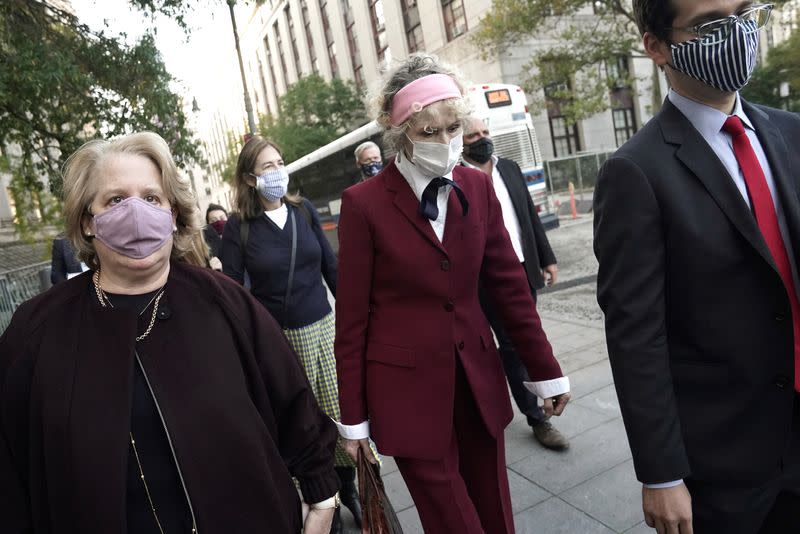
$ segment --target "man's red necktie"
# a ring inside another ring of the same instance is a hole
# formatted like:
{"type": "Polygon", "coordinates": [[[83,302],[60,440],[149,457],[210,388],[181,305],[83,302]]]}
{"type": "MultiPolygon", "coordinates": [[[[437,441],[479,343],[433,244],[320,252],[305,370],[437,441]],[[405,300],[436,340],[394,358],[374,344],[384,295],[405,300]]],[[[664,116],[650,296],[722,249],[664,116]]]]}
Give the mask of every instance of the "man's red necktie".
{"type": "Polygon", "coordinates": [[[740,119],[736,116],[729,116],[722,129],[732,136],[734,153],[741,169],[750,195],[758,226],[774,259],[790,301],[794,336],[794,358],[795,364],[794,389],[800,393],[800,302],[797,295],[788,254],[780,230],[774,203],[763,170],[753,149],[740,119]]]}

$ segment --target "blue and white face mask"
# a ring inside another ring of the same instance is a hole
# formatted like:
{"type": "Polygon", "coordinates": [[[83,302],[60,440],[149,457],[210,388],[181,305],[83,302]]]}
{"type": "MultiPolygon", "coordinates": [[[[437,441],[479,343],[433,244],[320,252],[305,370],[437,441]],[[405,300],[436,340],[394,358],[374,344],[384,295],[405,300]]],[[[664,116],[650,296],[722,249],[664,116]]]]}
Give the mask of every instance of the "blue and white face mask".
{"type": "Polygon", "coordinates": [[[379,161],[375,161],[365,164],[360,167],[362,174],[366,177],[372,177],[377,175],[383,168],[383,163],[379,161]]]}
{"type": "Polygon", "coordinates": [[[275,201],[284,197],[288,190],[289,176],[284,166],[271,170],[257,176],[253,174],[257,178],[256,185],[256,189],[260,195],[269,201],[275,201]]]}
{"type": "Polygon", "coordinates": [[[671,45],[672,68],[719,90],[726,92],[736,92],[742,89],[749,81],[755,68],[759,43],[759,32],[755,22],[738,20],[731,24],[730,28],[724,27],[706,36],[681,43],[671,45]]]}

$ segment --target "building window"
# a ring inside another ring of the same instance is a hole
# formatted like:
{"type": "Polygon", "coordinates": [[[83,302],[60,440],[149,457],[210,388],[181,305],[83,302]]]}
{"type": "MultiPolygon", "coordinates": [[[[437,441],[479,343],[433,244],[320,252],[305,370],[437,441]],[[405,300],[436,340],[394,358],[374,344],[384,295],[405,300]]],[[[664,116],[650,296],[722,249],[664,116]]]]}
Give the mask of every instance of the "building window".
{"type": "Polygon", "coordinates": [[[633,108],[625,108],[621,109],[613,109],[612,112],[613,123],[616,143],[618,147],[625,143],[636,131],[635,118],[633,108]]]}
{"type": "Polygon", "coordinates": [[[617,88],[625,87],[629,87],[630,75],[629,65],[627,56],[618,56],[612,61],[606,62],[606,67],[608,79],[614,83],[617,88]]]}
{"type": "Polygon", "coordinates": [[[327,10],[327,0],[322,0],[320,3],[320,10],[328,57],[330,65],[332,78],[336,79],[340,77],[336,56],[335,45],[331,26],[327,10]]]}
{"type": "Polygon", "coordinates": [[[284,10],[287,22],[288,29],[294,61],[295,72],[299,75],[300,71],[300,59],[293,19],[290,10],[288,2],[284,10]]]}
{"type": "Polygon", "coordinates": [[[349,3],[349,0],[340,0],[343,15],[347,38],[349,51],[354,74],[354,79],[356,86],[359,90],[363,90],[365,86],[365,81],[363,69],[363,65],[361,61],[358,45],[356,38],[355,23],[349,3]]]}
{"type": "Polygon", "coordinates": [[[385,23],[383,4],[383,0],[369,0],[369,6],[375,50],[377,57],[379,63],[383,63],[386,58],[386,54],[388,46],[385,23]]]}
{"type": "Polygon", "coordinates": [[[309,11],[306,0],[301,0],[300,4],[307,45],[309,51],[311,67],[314,74],[318,74],[319,70],[318,62],[316,54],[310,20],[309,11]]]}
{"type": "Polygon", "coordinates": [[[442,7],[447,40],[449,42],[467,31],[467,24],[463,0],[441,0],[442,7]]]}
{"type": "Polygon", "coordinates": [[[553,147],[555,157],[559,157],[569,155],[581,150],[580,139],[578,133],[577,123],[569,124],[563,114],[561,109],[561,105],[564,100],[563,93],[570,88],[570,82],[563,82],[549,85],[544,90],[553,147]]]}
{"type": "Polygon", "coordinates": [[[610,85],[610,91],[609,95],[612,113],[612,122],[617,146],[624,144],[636,131],[636,120],[634,108],[634,93],[631,84],[629,61],[628,56],[619,56],[614,61],[607,64],[607,68],[610,85]]]}
{"type": "Polygon", "coordinates": [[[568,125],[564,117],[549,117],[552,140],[553,144],[554,154],[557,157],[565,156],[576,152],[580,150],[580,143],[577,128],[577,124],[568,125]]]}
{"type": "Polygon", "coordinates": [[[409,54],[424,50],[425,47],[417,0],[401,0],[401,5],[406,36],[409,54]]]}
{"type": "Polygon", "coordinates": [[[277,79],[275,73],[272,54],[271,49],[269,42],[268,35],[264,37],[264,47],[267,64],[269,71],[270,78],[270,82],[275,86],[277,85],[277,79]]]}
{"type": "Polygon", "coordinates": [[[289,82],[288,71],[287,66],[284,55],[284,50],[282,44],[282,38],[278,21],[274,22],[274,30],[276,37],[276,46],[278,53],[281,65],[283,75],[284,85],[288,90],[289,82]]]}
{"type": "Polygon", "coordinates": [[[258,69],[262,91],[264,101],[267,114],[271,114],[271,110],[269,100],[267,85],[264,75],[264,68],[260,58],[258,60],[258,69]]]}

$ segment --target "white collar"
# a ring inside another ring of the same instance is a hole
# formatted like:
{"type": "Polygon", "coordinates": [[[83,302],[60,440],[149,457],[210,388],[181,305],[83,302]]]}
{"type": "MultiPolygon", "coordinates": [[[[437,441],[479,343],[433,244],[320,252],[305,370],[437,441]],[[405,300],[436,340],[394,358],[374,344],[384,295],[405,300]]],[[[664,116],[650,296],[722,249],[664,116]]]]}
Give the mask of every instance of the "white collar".
{"type": "MultiPolygon", "coordinates": [[[[720,133],[729,115],[713,107],[697,102],[678,93],[673,89],[669,90],[668,97],[672,104],[676,106],[702,136],[707,139],[711,138],[720,133]]],[[[751,122],[744,112],[739,94],[737,92],[734,109],[731,115],[738,116],[743,123],[745,127],[755,130],[751,122]]]]}
{"type": "MultiPolygon", "coordinates": [[[[409,184],[417,199],[421,199],[422,194],[428,185],[436,176],[428,177],[415,165],[403,155],[402,150],[397,153],[395,163],[399,172],[409,184]]],[[[452,180],[452,170],[442,177],[452,180]]]]}

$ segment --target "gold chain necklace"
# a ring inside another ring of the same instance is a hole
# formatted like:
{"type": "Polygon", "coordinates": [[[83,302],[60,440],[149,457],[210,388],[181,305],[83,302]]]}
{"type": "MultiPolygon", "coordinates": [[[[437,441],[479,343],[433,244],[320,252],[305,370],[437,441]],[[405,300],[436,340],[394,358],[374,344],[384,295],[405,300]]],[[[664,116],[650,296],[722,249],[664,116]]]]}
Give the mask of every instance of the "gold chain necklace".
{"type": "MultiPolygon", "coordinates": [[[[114,307],[110,300],[100,285],[100,269],[97,269],[93,275],[93,279],[95,290],[99,303],[104,307],[110,306],[114,307]]],[[[136,337],[135,340],[139,342],[146,338],[149,334],[154,326],[159,304],[164,292],[162,287],[154,299],[155,301],[150,321],[148,327],[142,335],[136,337]]],[[[145,308],[150,305],[150,302],[145,308]]],[[[153,300],[150,301],[152,304],[153,300]]]]}
{"type": "MultiPolygon", "coordinates": [[[[149,504],[159,530],[161,534],[165,534],[157,514],[144,474],[132,432],[129,432],[131,446],[135,456],[140,475],[149,504]]],[[[191,532],[195,532],[194,527],[191,532]]]]}

